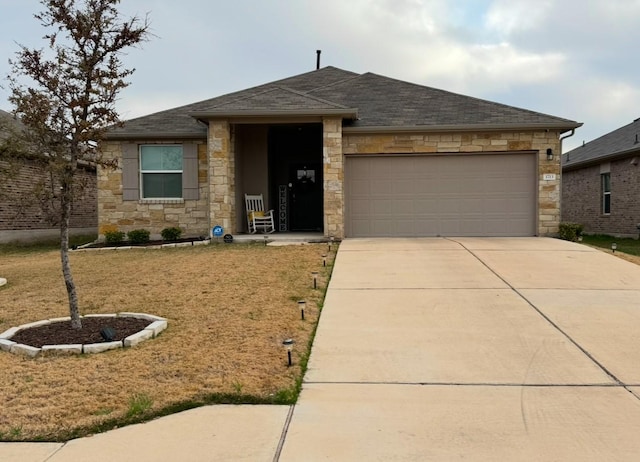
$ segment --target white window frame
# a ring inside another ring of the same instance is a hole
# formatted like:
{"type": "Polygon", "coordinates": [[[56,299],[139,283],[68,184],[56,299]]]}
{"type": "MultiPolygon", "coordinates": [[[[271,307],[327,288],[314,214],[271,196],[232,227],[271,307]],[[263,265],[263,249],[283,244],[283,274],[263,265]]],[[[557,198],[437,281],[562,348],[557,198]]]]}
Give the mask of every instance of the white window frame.
{"type": "Polygon", "coordinates": [[[609,171],[605,173],[601,173],[601,180],[602,202],[602,215],[611,215],[611,176],[609,171]],[[606,188],[607,179],[608,177],[609,189],[606,188]],[[608,201],[609,209],[607,212],[606,207],[608,201]]]}
{"type": "Polygon", "coordinates": [[[182,182],[184,186],[184,149],[182,144],[145,144],[139,146],[139,189],[140,199],[146,201],[164,200],[168,201],[181,200],[183,199],[183,187],[181,191],[180,197],[146,197],[144,194],[144,174],[175,174],[179,173],[182,177],[182,182]],[[143,170],[142,151],[144,147],[179,147],[182,151],[182,158],[183,168],[180,170],[143,170]]]}

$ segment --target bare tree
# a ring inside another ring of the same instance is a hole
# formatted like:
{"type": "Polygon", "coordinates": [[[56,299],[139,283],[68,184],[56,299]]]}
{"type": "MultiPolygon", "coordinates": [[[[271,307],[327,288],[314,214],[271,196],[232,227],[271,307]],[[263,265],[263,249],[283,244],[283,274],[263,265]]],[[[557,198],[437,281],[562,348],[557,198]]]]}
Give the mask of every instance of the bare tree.
{"type": "Polygon", "coordinates": [[[120,122],[115,106],[116,99],[120,91],[129,85],[126,80],[135,70],[124,68],[121,58],[124,50],[147,40],[149,33],[148,18],[135,17],[122,19],[117,9],[120,0],[40,0],[45,10],[34,16],[48,32],[43,38],[47,43],[47,49],[31,49],[21,45],[14,59],[9,61],[12,72],[8,77],[11,93],[9,100],[15,107],[14,112],[22,124],[20,149],[4,148],[2,155],[16,157],[23,155],[38,156],[45,165],[52,185],[44,197],[49,204],[53,199],[60,230],[60,244],[62,271],[68,295],[71,323],[74,328],[81,328],[77,293],[69,261],[69,222],[73,203],[82,188],[76,174],[81,163],[88,162],[104,166],[111,165],[102,159],[97,148],[108,127],[120,122]]]}

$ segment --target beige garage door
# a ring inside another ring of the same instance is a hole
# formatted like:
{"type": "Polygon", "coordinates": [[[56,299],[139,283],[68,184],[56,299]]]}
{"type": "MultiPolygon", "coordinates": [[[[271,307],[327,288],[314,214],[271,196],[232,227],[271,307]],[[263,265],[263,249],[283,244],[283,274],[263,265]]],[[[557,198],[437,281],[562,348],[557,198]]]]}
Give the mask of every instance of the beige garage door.
{"type": "Polygon", "coordinates": [[[536,234],[536,154],[512,153],[510,154],[419,156],[389,156],[347,157],[345,166],[346,230],[347,237],[428,236],[531,236],[536,234]]]}

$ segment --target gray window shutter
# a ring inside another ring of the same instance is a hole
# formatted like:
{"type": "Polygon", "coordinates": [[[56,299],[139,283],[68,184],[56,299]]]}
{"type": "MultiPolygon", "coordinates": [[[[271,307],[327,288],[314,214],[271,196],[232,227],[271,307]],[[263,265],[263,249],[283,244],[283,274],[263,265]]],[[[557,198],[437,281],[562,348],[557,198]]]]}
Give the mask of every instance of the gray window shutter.
{"type": "Polygon", "coordinates": [[[122,143],[122,172],[123,194],[123,200],[139,200],[139,162],[138,145],[134,143],[122,143]]]}
{"type": "Polygon", "coordinates": [[[199,200],[198,168],[198,164],[197,145],[193,143],[188,143],[183,145],[183,199],[188,200],[199,200]]]}

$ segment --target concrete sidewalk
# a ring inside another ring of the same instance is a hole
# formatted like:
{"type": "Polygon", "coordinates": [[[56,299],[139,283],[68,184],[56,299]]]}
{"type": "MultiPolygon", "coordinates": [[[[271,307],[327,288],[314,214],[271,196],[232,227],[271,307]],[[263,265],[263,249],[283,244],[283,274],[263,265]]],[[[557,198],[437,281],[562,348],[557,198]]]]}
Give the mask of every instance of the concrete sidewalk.
{"type": "Polygon", "coordinates": [[[340,247],[299,402],[293,409],[285,406],[210,406],[63,444],[0,444],[0,462],[147,461],[375,461],[518,460],[635,461],[640,453],[640,266],[580,245],[547,238],[435,239],[356,239],[344,241],[340,247]]]}

